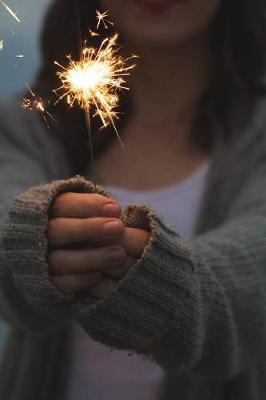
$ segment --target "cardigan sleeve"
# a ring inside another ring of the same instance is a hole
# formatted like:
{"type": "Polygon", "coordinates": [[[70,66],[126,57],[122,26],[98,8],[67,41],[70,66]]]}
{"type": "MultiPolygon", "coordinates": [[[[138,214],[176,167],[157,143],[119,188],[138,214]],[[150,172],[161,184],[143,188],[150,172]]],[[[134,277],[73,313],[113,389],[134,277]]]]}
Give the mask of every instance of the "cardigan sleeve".
{"type": "MultiPolygon", "coordinates": [[[[10,210],[17,196],[32,186],[55,179],[66,177],[68,170],[62,149],[57,141],[41,127],[39,120],[32,115],[19,110],[0,106],[1,119],[0,124],[0,242],[0,317],[14,326],[38,331],[57,326],[59,320],[49,311],[40,312],[36,307],[29,303],[16,279],[16,272],[11,269],[12,258],[7,257],[5,236],[8,225],[15,249],[24,243],[24,238],[22,233],[12,222],[8,223],[10,210]]],[[[29,249],[20,253],[21,269],[23,264],[28,266],[35,261],[29,249]]],[[[34,242],[38,245],[38,233],[35,225],[29,233],[34,242]]],[[[25,212],[29,212],[24,222],[31,223],[29,209],[25,208],[25,212]]],[[[34,284],[29,275],[27,285],[34,284]]],[[[35,206],[36,211],[40,206],[40,199],[35,206]]]]}
{"type": "Polygon", "coordinates": [[[206,375],[226,379],[230,378],[253,366],[266,352],[266,159],[252,166],[252,171],[228,212],[226,220],[218,227],[198,236],[190,242],[183,240],[178,233],[171,229],[149,208],[145,206],[133,205],[128,207],[124,216],[125,223],[134,227],[149,227],[151,238],[141,257],[107,297],[92,305],[86,304],[86,300],[76,305],[77,318],[82,327],[92,338],[113,348],[139,353],[156,362],[167,370],[179,374],[185,373],[206,375]]]}

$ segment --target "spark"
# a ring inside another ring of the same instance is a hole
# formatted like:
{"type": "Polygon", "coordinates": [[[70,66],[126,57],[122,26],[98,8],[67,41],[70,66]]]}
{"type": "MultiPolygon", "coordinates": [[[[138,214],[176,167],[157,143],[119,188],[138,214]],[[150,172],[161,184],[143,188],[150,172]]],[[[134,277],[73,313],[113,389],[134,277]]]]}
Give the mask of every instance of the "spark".
{"type": "Polygon", "coordinates": [[[106,11],[105,11],[101,13],[98,9],[96,12],[96,17],[98,22],[97,25],[97,29],[99,29],[101,22],[105,28],[106,29],[108,29],[108,24],[111,25],[113,25],[113,22],[109,20],[107,20],[108,16],[108,12],[106,11]]]}
{"type": "Polygon", "coordinates": [[[123,90],[130,90],[126,85],[125,77],[130,75],[130,71],[136,66],[130,61],[137,56],[132,56],[126,59],[118,54],[119,49],[118,44],[118,34],[114,34],[113,36],[105,38],[98,49],[91,47],[87,47],[83,48],[80,60],[74,61],[71,56],[66,56],[69,61],[68,66],[64,66],[55,61],[55,64],[59,66],[61,70],[57,73],[63,85],[54,91],[59,97],[59,101],[65,98],[71,108],[75,103],[89,115],[92,108],[94,111],[93,117],[99,117],[104,127],[112,125],[122,146],[123,144],[118,133],[114,122],[118,117],[117,108],[119,104],[119,93],[123,90]]]}
{"type": "Polygon", "coordinates": [[[4,49],[4,40],[0,40],[0,51],[4,49]]]}
{"type": "Polygon", "coordinates": [[[89,32],[91,37],[95,37],[100,36],[99,33],[96,32],[89,29],[89,32]]]}
{"type": "Polygon", "coordinates": [[[21,105],[23,109],[24,109],[31,112],[33,111],[41,113],[44,120],[48,128],[49,128],[47,117],[55,121],[55,120],[51,113],[48,112],[45,108],[48,103],[49,105],[49,102],[36,95],[32,90],[29,85],[25,82],[25,86],[26,86],[31,96],[31,98],[23,98],[21,105]]]}
{"type": "Polygon", "coordinates": [[[18,54],[17,53],[16,58],[24,58],[24,55],[22,54],[18,54]]]}
{"type": "Polygon", "coordinates": [[[17,22],[21,22],[16,13],[2,0],[1,1],[2,5],[4,6],[6,10],[10,13],[17,22]]]}

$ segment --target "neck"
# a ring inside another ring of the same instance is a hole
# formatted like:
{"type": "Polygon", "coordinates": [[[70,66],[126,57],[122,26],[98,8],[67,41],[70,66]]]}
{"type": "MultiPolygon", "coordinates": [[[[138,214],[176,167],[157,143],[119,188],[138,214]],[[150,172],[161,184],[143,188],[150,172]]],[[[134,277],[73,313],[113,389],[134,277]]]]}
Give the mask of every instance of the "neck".
{"type": "Polygon", "coordinates": [[[209,41],[205,35],[190,43],[174,49],[143,50],[138,53],[140,57],[138,64],[132,75],[130,85],[133,102],[132,119],[138,120],[146,128],[150,127],[154,134],[156,130],[166,129],[169,124],[174,128],[183,123],[189,123],[193,118],[196,108],[196,104],[208,82],[209,62],[209,41]]]}

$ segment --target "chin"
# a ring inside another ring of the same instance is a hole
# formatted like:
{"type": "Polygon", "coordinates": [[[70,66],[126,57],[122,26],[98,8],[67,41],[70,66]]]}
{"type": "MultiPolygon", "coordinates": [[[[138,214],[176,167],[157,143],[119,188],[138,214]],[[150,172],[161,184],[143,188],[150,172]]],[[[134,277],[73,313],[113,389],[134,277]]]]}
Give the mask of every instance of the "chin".
{"type": "Polygon", "coordinates": [[[126,43],[133,47],[135,51],[139,51],[147,49],[162,49],[177,48],[184,45],[189,44],[192,40],[195,41],[195,39],[201,36],[203,32],[206,33],[205,31],[195,30],[188,30],[189,26],[187,25],[183,27],[180,24],[178,32],[175,27],[171,33],[168,26],[159,28],[155,26],[150,26],[146,24],[145,26],[139,26],[137,30],[135,24],[131,31],[127,26],[127,32],[123,36],[126,43]]]}
{"type": "Polygon", "coordinates": [[[137,47],[141,47],[145,46],[152,47],[173,46],[185,44],[202,32],[207,30],[214,18],[218,12],[222,0],[102,0],[102,5],[111,12],[110,13],[120,32],[127,42],[137,47]]]}

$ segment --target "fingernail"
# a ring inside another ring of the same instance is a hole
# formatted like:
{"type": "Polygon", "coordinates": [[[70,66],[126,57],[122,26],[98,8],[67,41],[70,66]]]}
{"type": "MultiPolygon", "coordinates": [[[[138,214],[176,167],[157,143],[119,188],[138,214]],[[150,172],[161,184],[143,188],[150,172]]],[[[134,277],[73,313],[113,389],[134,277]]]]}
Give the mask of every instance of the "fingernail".
{"type": "Polygon", "coordinates": [[[110,203],[103,206],[102,211],[103,209],[104,216],[111,217],[119,217],[121,214],[121,208],[118,204],[112,203],[110,203]]]}
{"type": "Polygon", "coordinates": [[[115,220],[117,221],[111,221],[104,224],[104,232],[108,234],[117,234],[121,232],[122,224],[122,223],[123,222],[115,220]]]}

